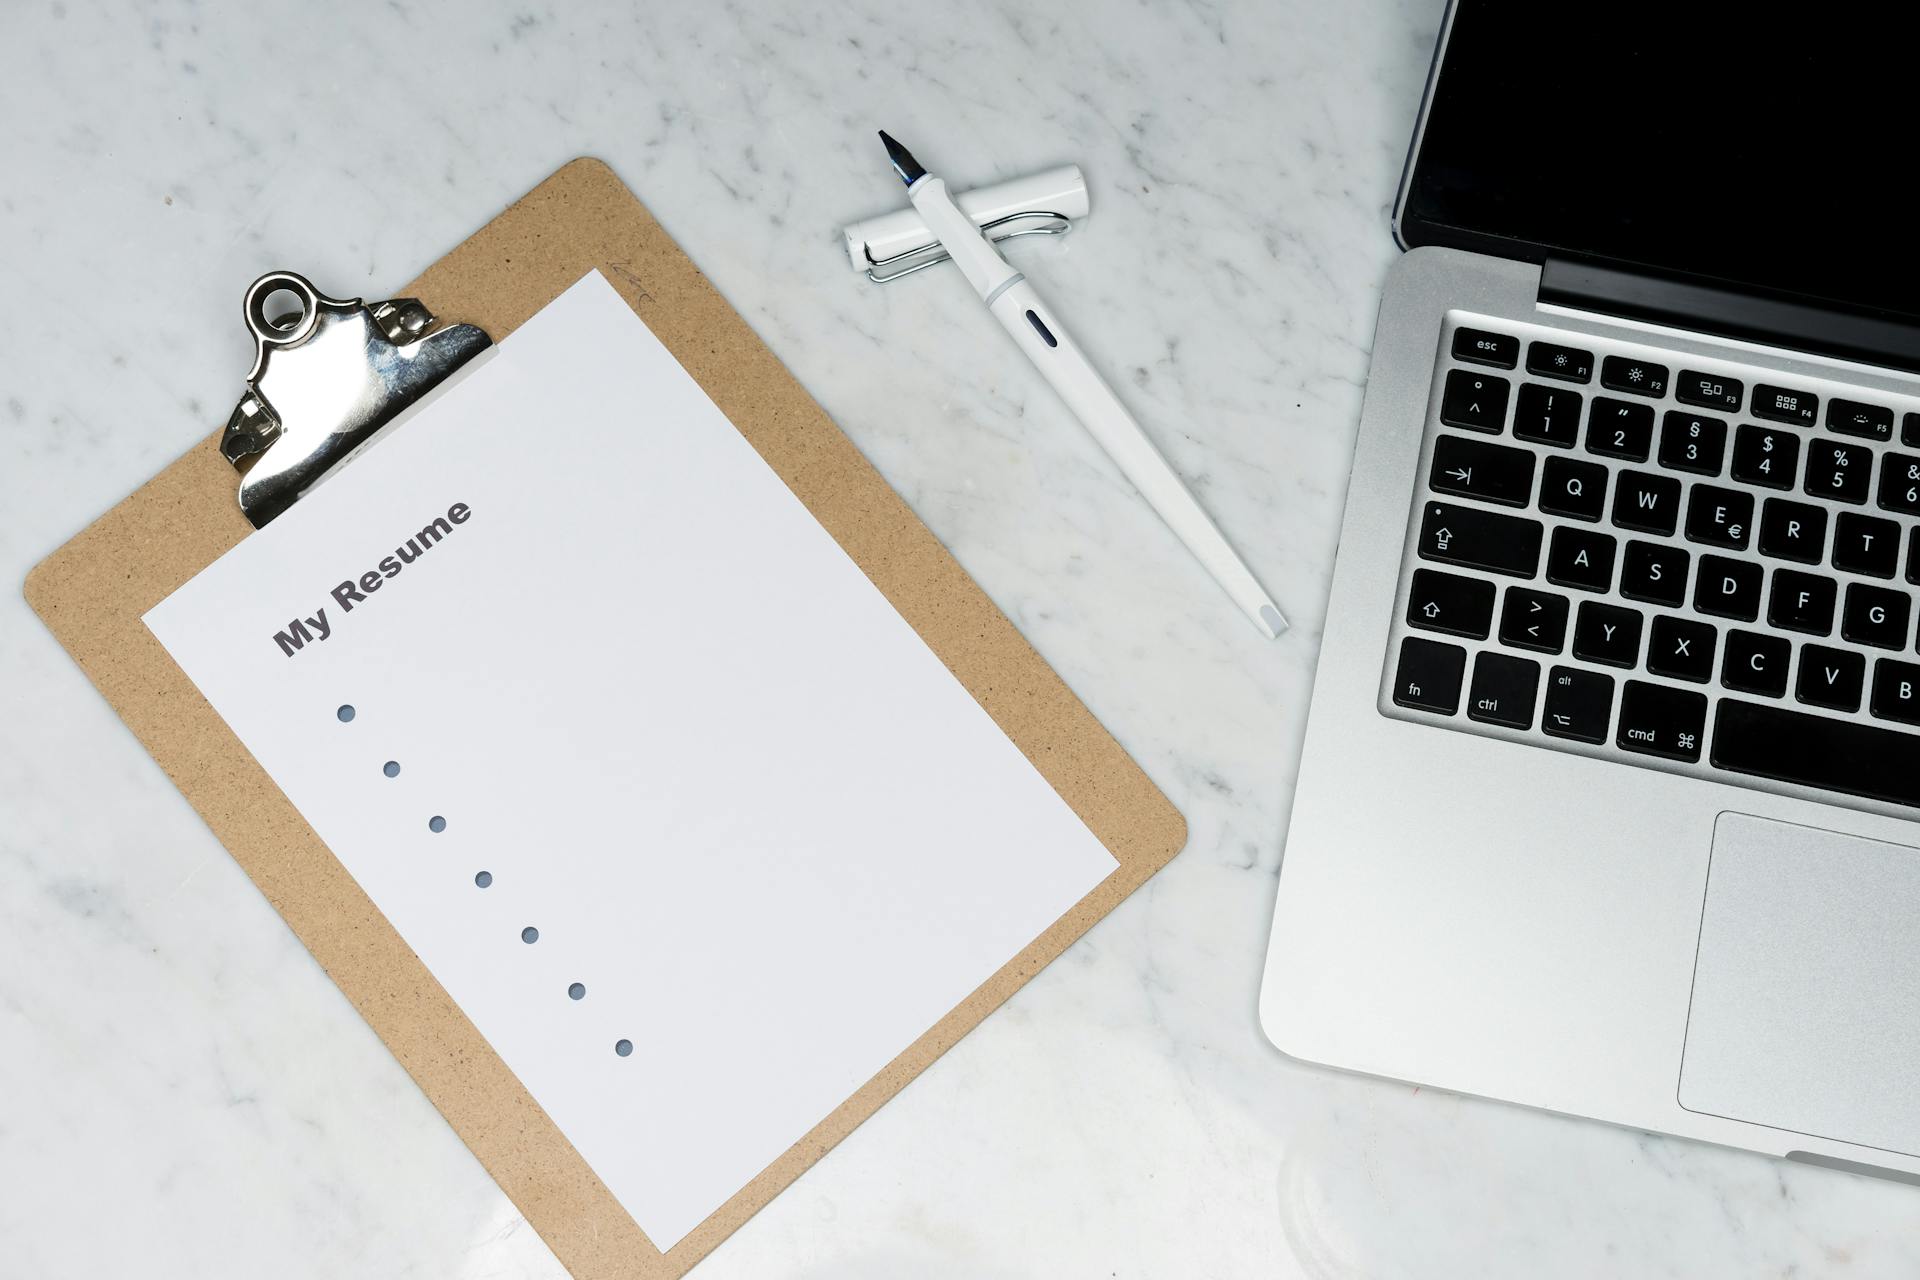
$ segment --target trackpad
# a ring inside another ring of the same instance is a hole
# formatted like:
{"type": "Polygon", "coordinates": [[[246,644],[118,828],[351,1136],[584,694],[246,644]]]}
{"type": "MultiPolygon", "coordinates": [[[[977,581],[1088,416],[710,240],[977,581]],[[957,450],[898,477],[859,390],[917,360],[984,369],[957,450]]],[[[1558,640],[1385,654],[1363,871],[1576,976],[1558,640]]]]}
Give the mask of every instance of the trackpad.
{"type": "Polygon", "coordinates": [[[1920,1062],[1920,849],[1729,813],[1717,820],[1678,1098],[1688,1110],[1911,1155],[1920,1155],[1920,1109],[1912,1101],[1915,1064],[1920,1062]]]}

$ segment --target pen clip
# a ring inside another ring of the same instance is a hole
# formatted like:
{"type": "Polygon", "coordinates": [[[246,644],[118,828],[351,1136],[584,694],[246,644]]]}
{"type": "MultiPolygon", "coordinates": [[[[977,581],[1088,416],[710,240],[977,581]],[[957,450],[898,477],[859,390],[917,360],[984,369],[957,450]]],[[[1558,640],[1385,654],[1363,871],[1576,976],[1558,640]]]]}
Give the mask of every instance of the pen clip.
{"type": "MultiPolygon", "coordinates": [[[[1073,229],[1072,220],[1064,214],[1041,210],[1030,210],[1015,213],[981,224],[980,230],[990,241],[997,242],[1029,235],[1065,235],[1073,229]],[[1037,225],[1018,225],[1030,221],[1037,225]]],[[[869,264],[865,273],[870,281],[879,284],[889,283],[949,260],[950,254],[937,242],[876,259],[869,250],[863,251],[869,264]]]]}

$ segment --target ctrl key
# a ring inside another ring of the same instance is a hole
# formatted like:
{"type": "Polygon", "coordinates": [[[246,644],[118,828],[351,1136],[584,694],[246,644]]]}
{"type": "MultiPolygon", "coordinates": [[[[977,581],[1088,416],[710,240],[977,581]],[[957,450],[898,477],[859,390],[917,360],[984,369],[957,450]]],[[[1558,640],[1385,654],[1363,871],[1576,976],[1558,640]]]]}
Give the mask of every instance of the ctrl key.
{"type": "Polygon", "coordinates": [[[1616,742],[1622,750],[1693,763],[1699,759],[1708,701],[1704,694],[1630,679],[1624,685],[1616,742]]]}
{"type": "Polygon", "coordinates": [[[1393,701],[1400,706],[1447,715],[1453,715],[1458,708],[1465,664],[1465,651],[1462,647],[1410,636],[1403,640],[1393,688],[1393,701]]]}

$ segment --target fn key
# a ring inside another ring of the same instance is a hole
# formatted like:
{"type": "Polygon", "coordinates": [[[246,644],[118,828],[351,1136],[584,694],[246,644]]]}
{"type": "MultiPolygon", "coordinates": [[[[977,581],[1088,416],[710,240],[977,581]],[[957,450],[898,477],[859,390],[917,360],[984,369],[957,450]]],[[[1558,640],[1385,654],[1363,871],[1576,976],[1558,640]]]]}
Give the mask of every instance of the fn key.
{"type": "Polygon", "coordinates": [[[1453,715],[1458,709],[1465,663],[1465,651],[1462,647],[1410,636],[1403,641],[1393,687],[1393,701],[1400,706],[1447,715],[1453,715]]]}

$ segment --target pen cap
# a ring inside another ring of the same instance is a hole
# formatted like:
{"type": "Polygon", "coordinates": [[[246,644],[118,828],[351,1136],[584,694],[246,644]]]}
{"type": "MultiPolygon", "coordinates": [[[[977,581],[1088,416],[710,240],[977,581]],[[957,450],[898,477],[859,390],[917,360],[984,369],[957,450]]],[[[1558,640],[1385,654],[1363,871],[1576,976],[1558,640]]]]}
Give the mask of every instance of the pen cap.
{"type": "MultiPolygon", "coordinates": [[[[1084,218],[1090,209],[1088,189],[1078,165],[1065,165],[958,194],[955,199],[961,210],[980,226],[1021,214],[1054,214],[1069,220],[1084,218]]],[[[877,263],[932,247],[935,240],[916,210],[910,206],[844,227],[845,244],[852,268],[864,272],[877,263]]]]}

